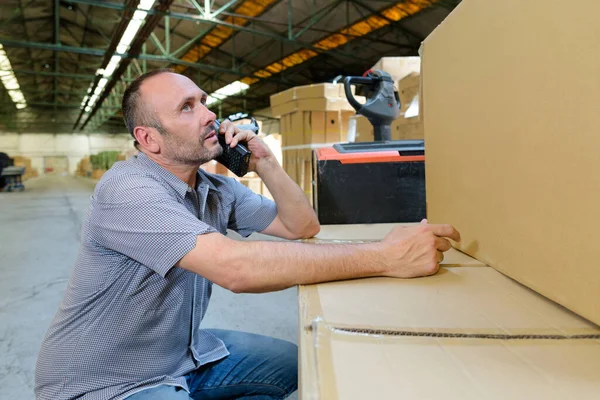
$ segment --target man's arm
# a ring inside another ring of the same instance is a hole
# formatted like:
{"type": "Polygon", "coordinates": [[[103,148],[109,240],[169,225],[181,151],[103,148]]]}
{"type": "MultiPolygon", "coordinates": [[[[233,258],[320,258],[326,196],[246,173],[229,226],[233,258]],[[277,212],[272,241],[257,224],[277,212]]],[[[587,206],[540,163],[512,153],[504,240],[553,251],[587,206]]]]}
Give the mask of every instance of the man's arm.
{"type": "Polygon", "coordinates": [[[226,120],[221,126],[219,133],[225,135],[226,142],[233,148],[239,142],[245,142],[252,153],[249,170],[257,173],[266,185],[272,195],[277,206],[278,215],[275,219],[262,233],[287,239],[296,239],[312,237],[319,232],[320,226],[317,217],[303,191],[287,174],[279,164],[267,145],[253,132],[240,130],[226,120]]]}
{"type": "Polygon", "coordinates": [[[387,276],[405,278],[431,275],[436,273],[443,258],[442,252],[449,250],[451,246],[446,237],[455,240],[461,240],[457,231],[449,225],[434,225],[422,224],[418,226],[394,228],[382,242],[361,244],[335,245],[271,242],[233,241],[218,233],[210,233],[198,236],[196,247],[180,260],[177,266],[199,274],[223,287],[236,293],[249,292],[255,293],[281,290],[295,285],[372,276],[387,276]]]}
{"type": "Polygon", "coordinates": [[[278,214],[275,219],[262,233],[287,239],[295,239],[306,238],[314,236],[320,231],[320,225],[316,215],[303,191],[289,176],[282,168],[274,157],[259,159],[256,171],[270,191],[277,206],[278,214]]]}

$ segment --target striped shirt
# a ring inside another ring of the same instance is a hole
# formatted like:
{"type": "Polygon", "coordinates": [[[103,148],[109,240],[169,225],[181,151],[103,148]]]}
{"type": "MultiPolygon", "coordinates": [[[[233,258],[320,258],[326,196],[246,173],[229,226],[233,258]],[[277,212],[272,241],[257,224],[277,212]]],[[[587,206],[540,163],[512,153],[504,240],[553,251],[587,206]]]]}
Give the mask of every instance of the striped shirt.
{"type": "Polygon", "coordinates": [[[165,384],[188,389],[184,375],[206,363],[221,359],[229,354],[222,341],[199,327],[211,296],[212,282],[192,272],[173,266],[185,255],[196,246],[196,236],[211,232],[226,234],[228,227],[244,236],[265,229],[275,218],[277,211],[275,203],[253,192],[233,179],[198,170],[197,188],[193,188],[140,153],[137,157],[115,164],[97,184],[82,230],[80,251],[61,305],[43,341],[36,366],[35,389],[37,399],[61,400],[72,399],[97,400],[122,399],[143,389],[165,384]]]}

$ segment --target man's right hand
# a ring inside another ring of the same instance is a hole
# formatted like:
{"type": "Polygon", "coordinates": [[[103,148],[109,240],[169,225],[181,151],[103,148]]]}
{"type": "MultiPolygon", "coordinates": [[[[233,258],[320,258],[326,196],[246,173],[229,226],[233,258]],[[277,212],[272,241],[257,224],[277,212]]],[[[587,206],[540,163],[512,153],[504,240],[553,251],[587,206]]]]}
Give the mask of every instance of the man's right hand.
{"type": "Polygon", "coordinates": [[[410,278],[433,275],[439,270],[439,264],[443,259],[443,253],[447,251],[452,247],[449,239],[460,242],[460,234],[452,225],[430,224],[425,220],[420,224],[415,226],[394,228],[381,243],[384,249],[386,264],[385,276],[404,278],[410,278]]]}

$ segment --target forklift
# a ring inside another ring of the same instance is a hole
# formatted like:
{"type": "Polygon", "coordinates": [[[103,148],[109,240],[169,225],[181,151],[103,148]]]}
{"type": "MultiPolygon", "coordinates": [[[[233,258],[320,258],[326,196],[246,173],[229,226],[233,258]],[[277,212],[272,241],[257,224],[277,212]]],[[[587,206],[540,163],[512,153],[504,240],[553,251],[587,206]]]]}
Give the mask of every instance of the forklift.
{"type": "Polygon", "coordinates": [[[364,76],[350,76],[344,78],[344,88],[347,99],[358,113],[368,118],[374,128],[374,141],[361,143],[342,143],[314,150],[312,160],[313,182],[313,205],[321,224],[359,224],[409,222],[419,222],[426,217],[424,140],[391,140],[391,124],[400,114],[400,102],[397,94],[394,90],[394,82],[388,73],[377,70],[366,71],[364,76]],[[366,99],[365,104],[358,103],[352,92],[351,85],[362,86],[366,99]]]}

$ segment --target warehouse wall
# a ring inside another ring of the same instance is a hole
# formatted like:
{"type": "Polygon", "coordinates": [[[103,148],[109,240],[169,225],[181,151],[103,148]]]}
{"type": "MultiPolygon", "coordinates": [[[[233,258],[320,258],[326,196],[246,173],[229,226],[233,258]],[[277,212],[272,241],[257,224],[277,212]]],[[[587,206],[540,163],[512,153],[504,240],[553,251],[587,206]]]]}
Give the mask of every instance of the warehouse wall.
{"type": "Polygon", "coordinates": [[[44,156],[67,156],[69,174],[75,174],[78,162],[85,156],[107,150],[124,152],[133,149],[133,140],[129,134],[118,134],[114,135],[100,134],[32,134],[0,133],[0,152],[4,152],[12,156],[18,155],[27,157],[32,160],[32,166],[40,174],[44,174],[44,156]]]}

